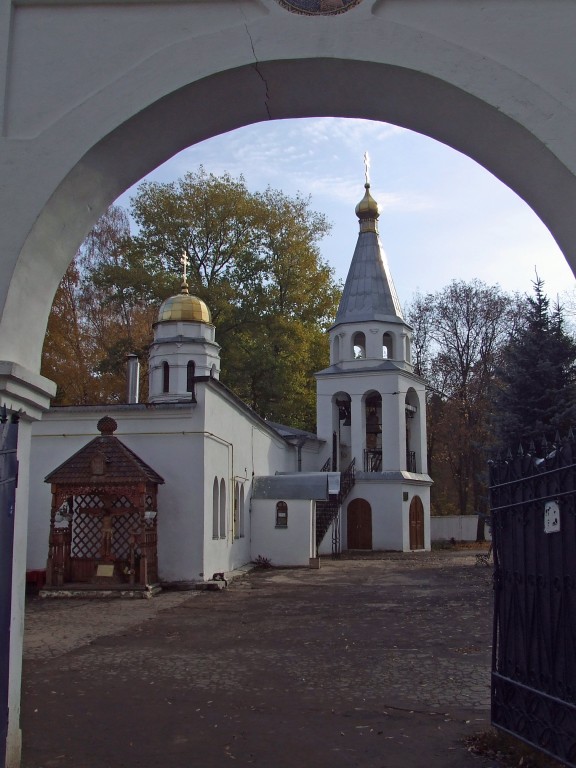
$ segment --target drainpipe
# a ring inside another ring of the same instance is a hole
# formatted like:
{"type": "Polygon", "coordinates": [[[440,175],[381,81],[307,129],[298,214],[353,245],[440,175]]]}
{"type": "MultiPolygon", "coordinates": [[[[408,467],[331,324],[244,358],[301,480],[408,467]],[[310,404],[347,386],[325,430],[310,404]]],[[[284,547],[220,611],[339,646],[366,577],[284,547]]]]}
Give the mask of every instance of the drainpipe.
{"type": "Polygon", "coordinates": [[[130,404],[135,404],[139,402],[139,384],[140,364],[137,355],[133,354],[129,354],[126,359],[127,365],[127,402],[130,404]]]}

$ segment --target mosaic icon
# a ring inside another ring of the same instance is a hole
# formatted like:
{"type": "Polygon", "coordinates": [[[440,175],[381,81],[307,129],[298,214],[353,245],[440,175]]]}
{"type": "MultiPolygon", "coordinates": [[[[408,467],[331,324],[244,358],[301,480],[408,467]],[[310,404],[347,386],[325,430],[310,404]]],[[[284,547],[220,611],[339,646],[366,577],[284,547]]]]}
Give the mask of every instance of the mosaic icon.
{"type": "Polygon", "coordinates": [[[334,15],[348,11],[353,7],[359,4],[362,0],[277,0],[286,10],[305,15],[334,15]]]}

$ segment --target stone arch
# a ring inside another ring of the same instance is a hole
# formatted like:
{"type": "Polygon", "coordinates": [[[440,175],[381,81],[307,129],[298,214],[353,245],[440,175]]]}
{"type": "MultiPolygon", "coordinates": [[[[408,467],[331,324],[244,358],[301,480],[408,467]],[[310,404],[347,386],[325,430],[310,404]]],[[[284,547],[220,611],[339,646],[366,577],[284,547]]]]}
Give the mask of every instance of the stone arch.
{"type": "MultiPolygon", "coordinates": [[[[292,117],[332,115],[382,120],[429,135],[476,160],[520,195],[531,206],[549,228],[570,263],[576,264],[576,218],[572,214],[576,199],[576,175],[561,160],[562,153],[537,131],[542,125],[529,125],[533,110],[528,97],[526,115],[511,115],[518,75],[501,65],[501,103],[492,103],[483,77],[476,81],[475,71],[483,60],[477,51],[454,47],[446,40],[439,41],[419,30],[417,48],[426,65],[413,63],[405,52],[403,66],[376,60],[382,43],[367,54],[365,35],[356,60],[354,51],[323,57],[321,45],[315,58],[299,58],[282,51],[286,58],[259,61],[256,73],[252,62],[226,69],[219,55],[213,63],[215,73],[182,84],[183,75],[169,58],[170,46],[163,52],[157,77],[123,104],[120,91],[144,70],[149,61],[109,85],[104,97],[118,104],[113,122],[94,122],[89,133],[69,125],[76,144],[53,160],[59,169],[44,177],[40,170],[34,177],[35,195],[26,201],[17,232],[11,233],[2,293],[6,296],[0,340],[0,359],[13,360],[38,371],[44,328],[58,282],[87,231],[112,201],[152,169],[189,145],[229,130],[263,120],[292,117]],[[449,81],[455,72],[437,73],[438,63],[448,54],[461,57],[459,70],[469,69],[471,81],[466,85],[449,81]],[[21,307],[34,307],[24,328],[21,307]],[[15,334],[21,336],[17,348],[9,341],[15,334]],[[25,277],[33,271],[37,276],[32,285],[25,277]],[[126,153],[126,146],[138,146],[138,151],[126,153]],[[326,86],[338,82],[338,89],[326,86]]],[[[534,99],[545,97],[538,92],[534,84],[534,99]]],[[[488,64],[498,70],[499,66],[492,58],[488,64]]],[[[205,71],[210,71],[212,61],[206,61],[205,71]]],[[[285,36],[285,45],[290,46],[291,36],[285,36]]],[[[94,105],[88,97],[84,109],[94,105]]],[[[341,19],[355,18],[352,12],[341,19]]],[[[320,23],[336,23],[328,18],[320,23]]]]}

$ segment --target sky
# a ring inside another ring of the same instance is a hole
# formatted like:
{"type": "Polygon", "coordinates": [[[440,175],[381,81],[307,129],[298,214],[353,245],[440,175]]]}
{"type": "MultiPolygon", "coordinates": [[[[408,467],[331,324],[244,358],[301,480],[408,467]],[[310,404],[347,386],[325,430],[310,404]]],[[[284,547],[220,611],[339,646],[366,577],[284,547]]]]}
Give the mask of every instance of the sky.
{"type": "MultiPolygon", "coordinates": [[[[416,292],[427,293],[441,290],[454,279],[469,281],[476,278],[490,285],[498,284],[508,292],[531,293],[536,271],[544,281],[545,292],[553,299],[574,290],[575,278],[549,231],[523,200],[472,159],[432,139],[396,126],[368,120],[336,118],[287,119],[255,124],[213,138],[186,149],[148,175],[147,180],[170,182],[203,165],[206,171],[217,175],[227,172],[236,177],[243,176],[250,191],[262,191],[268,186],[290,195],[301,193],[310,197],[312,209],[324,213],[332,225],[331,233],[320,242],[321,257],[333,267],[337,279],[345,280],[357,239],[358,222],[353,209],[364,193],[364,152],[369,153],[371,192],[380,207],[379,233],[402,305],[408,304],[416,292]]],[[[117,203],[127,208],[137,185],[123,194],[117,203]]]]}

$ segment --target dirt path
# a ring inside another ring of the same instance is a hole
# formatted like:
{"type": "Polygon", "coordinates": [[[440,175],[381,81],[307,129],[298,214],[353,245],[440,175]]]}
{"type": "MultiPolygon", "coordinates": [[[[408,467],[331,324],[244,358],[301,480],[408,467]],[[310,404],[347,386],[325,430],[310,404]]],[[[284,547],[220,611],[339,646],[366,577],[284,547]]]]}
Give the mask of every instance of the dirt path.
{"type": "Polygon", "coordinates": [[[376,555],[360,560],[323,561],[319,571],[289,569],[252,572],[221,593],[166,593],[151,601],[117,602],[31,601],[28,612],[24,680],[24,768],[118,768],[126,766],[180,768],[254,765],[269,768],[344,768],[448,768],[487,767],[493,763],[468,754],[462,739],[488,726],[492,594],[489,569],[476,567],[473,553],[441,553],[409,555],[376,555]]]}

